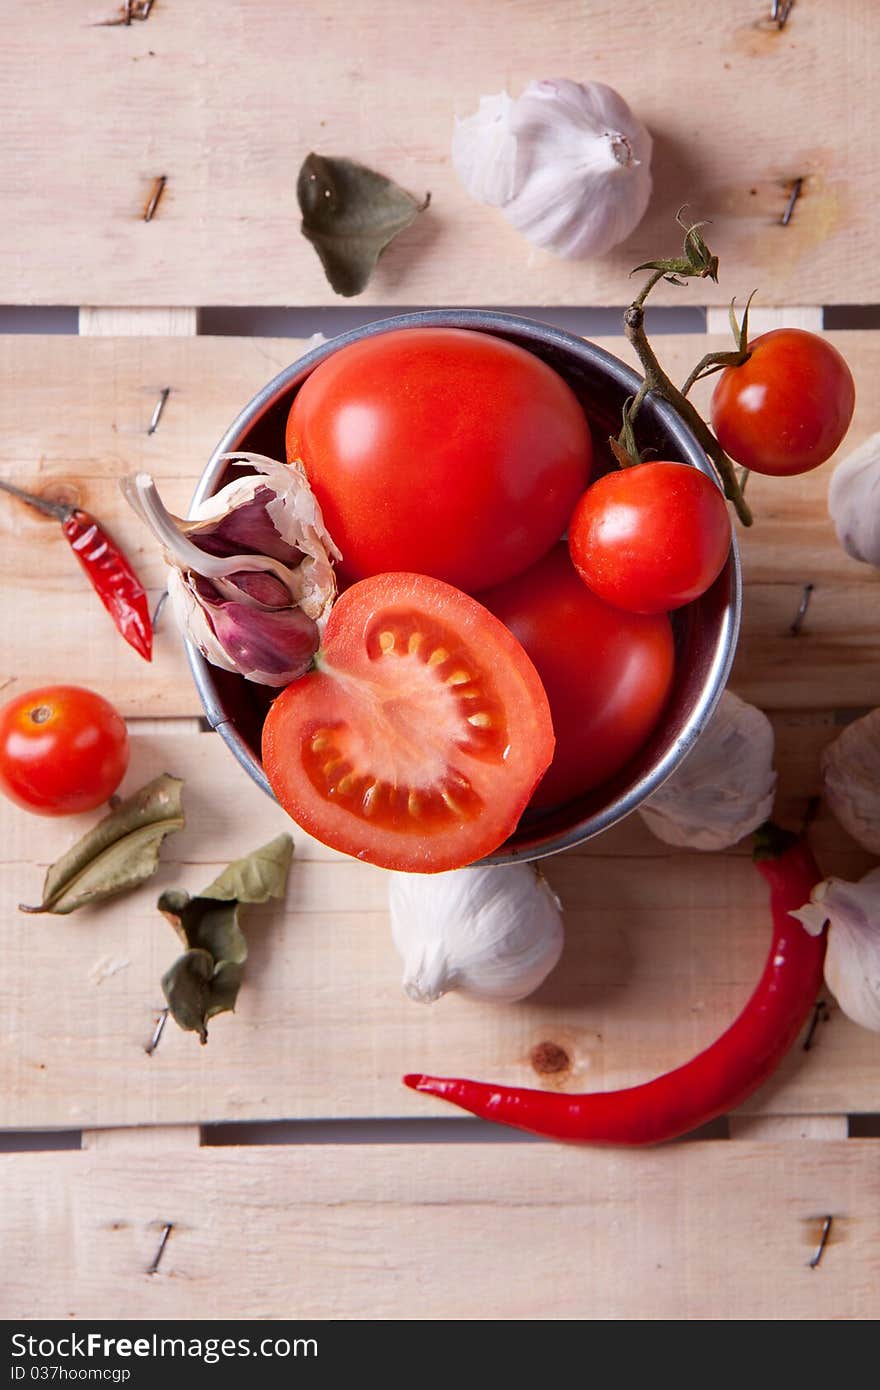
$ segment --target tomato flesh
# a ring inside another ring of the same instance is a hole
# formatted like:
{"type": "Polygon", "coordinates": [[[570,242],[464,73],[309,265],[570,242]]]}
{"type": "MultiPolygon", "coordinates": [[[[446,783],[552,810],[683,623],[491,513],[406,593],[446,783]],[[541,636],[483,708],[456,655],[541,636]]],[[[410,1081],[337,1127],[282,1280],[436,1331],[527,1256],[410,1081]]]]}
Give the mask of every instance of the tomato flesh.
{"type": "Polygon", "coordinates": [[[112,705],[97,693],[77,686],[47,686],[19,695],[0,710],[0,790],[13,802],[32,813],[53,816],[89,811],[105,803],[116,790],[128,767],[129,745],[125,722],[112,705]]]}
{"type": "Polygon", "coordinates": [[[711,479],[694,467],[675,462],[653,461],[610,472],[588,489],[574,510],[569,529],[570,556],[581,578],[594,593],[612,605],[636,613],[668,612],[696,599],[707,590],[724,567],[731,545],[731,524],[724,496],[711,479]]]}
{"type": "Polygon", "coordinates": [[[811,470],[827,460],[840,445],[850,425],[855,403],[855,389],[852,376],[842,355],[825,339],[803,330],[784,328],[762,335],[749,344],[750,357],[742,366],[724,369],[712,394],[711,419],[717,438],[730,457],[755,472],[771,475],[794,475],[811,470]]]}
{"type": "Polygon", "coordinates": [[[587,420],[573,391],[558,373],[527,350],[488,334],[453,328],[408,328],[368,337],[343,347],[322,362],[305,381],[294,399],[287,425],[287,459],[301,459],[331,535],[341,551],[344,576],[357,579],[392,570],[428,574],[470,592],[502,580],[528,567],[562,535],[576,500],[589,481],[593,454],[587,420]]]}
{"type": "Polygon", "coordinates": [[[672,627],[666,614],[640,615],[613,608],[586,588],[572,565],[565,543],[561,543],[528,572],[480,595],[481,601],[509,627],[531,657],[547,691],[556,739],[556,754],[549,769],[532,798],[532,806],[545,810],[565,803],[612,777],[639,751],[657,725],[670,691],[674,672],[672,627]]]}
{"type": "Polygon", "coordinates": [[[553,753],[553,732],[547,699],[534,667],[514,637],[474,599],[427,576],[400,573],[379,576],[353,585],[336,601],[316,669],[288,687],[272,704],[263,731],[263,763],[278,801],[304,829],[326,844],[383,867],[429,872],[459,867],[495,850],[510,835],[553,753]]]}

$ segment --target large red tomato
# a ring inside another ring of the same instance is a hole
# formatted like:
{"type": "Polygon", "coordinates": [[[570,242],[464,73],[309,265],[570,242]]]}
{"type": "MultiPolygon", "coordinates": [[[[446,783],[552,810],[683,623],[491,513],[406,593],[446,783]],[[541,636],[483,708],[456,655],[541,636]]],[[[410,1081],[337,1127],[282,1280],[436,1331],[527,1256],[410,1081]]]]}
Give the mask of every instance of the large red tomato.
{"type": "Polygon", "coordinates": [[[532,353],[489,334],[449,328],[411,328],[365,338],[339,350],[320,364],[301,387],[290,411],[287,430],[288,459],[301,458],[330,533],[343,554],[343,571],[350,580],[393,570],[425,573],[470,592],[513,576],[535,562],[564,532],[573,506],[589,480],[592,456],[588,425],[576,397],[563,378],[532,353]]]}
{"type": "Polygon", "coordinates": [[[330,615],[316,670],[293,682],[273,703],[263,729],[263,763],[275,795],[294,820],[322,842],[364,860],[392,869],[427,872],[457,868],[494,851],[511,833],[553,754],[553,733],[547,698],[531,661],[507,628],[468,595],[422,575],[390,573],[356,583],[339,598],[330,615]]]}
{"type": "Polygon", "coordinates": [[[480,595],[480,600],[511,630],[531,657],[548,695],[556,740],[556,753],[549,769],[531,801],[539,809],[560,805],[602,783],[622,768],[647,740],[662,713],[672,682],[674,659],[671,625],[666,614],[643,615],[625,612],[603,602],[584,585],[573,567],[565,544],[560,544],[527,572],[480,595]]]}
{"type": "Polygon", "coordinates": [[[712,397],[711,412],[713,428],[724,450],[738,463],[758,473],[773,475],[795,475],[816,468],[834,453],[847,432],[854,411],[855,391],[853,379],[845,360],[833,345],[816,335],[803,330],[787,328],[770,331],[749,344],[750,357],[743,365],[722,371],[712,397]]]}
{"type": "Polygon", "coordinates": [[[50,816],[89,811],[106,802],[116,790],[125,773],[129,758],[129,742],[125,723],[113,706],[99,694],[77,686],[47,686],[17,696],[0,710],[0,789],[14,802],[30,812],[50,816]]]}

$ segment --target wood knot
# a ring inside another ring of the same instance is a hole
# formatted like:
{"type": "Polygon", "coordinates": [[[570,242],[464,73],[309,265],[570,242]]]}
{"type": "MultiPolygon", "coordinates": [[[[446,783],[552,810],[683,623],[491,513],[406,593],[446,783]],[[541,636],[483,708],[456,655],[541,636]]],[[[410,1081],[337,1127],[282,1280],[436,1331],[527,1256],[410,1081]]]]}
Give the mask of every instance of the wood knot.
{"type": "Polygon", "coordinates": [[[530,1054],[531,1064],[536,1072],[541,1075],[558,1074],[571,1069],[571,1060],[566,1050],[555,1042],[545,1041],[535,1045],[530,1054]]]}
{"type": "Polygon", "coordinates": [[[65,506],[71,506],[77,508],[81,506],[80,493],[75,483],[62,480],[56,480],[49,483],[37,494],[50,503],[65,506]]]}

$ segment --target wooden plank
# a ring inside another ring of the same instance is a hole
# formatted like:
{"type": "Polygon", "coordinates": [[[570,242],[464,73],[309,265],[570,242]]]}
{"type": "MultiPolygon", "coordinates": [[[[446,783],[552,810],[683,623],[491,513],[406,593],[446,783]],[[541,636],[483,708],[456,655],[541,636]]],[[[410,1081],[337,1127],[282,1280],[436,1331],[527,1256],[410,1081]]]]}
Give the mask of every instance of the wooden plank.
{"type": "Polygon", "coordinates": [[[170,336],[191,337],[198,332],[197,310],[192,307],[146,307],[137,308],[107,307],[99,308],[84,306],[79,309],[78,327],[80,336],[124,337],[129,336],[170,336]]]}
{"type": "MultiPolygon", "coordinates": [[[[404,997],[386,914],[387,874],[328,850],[294,829],[297,847],[286,906],[249,909],[245,925],[251,954],[236,1014],[214,1019],[207,1048],[170,1022],[154,1055],[144,1052],[163,1001],[158,981],[179,952],[179,943],[154,906],[160,891],[176,885],[197,893],[224,863],[292,826],[280,809],[247,780],[215,735],[171,731],[140,736],[135,728],[129,790],[163,769],[186,778],[187,829],[166,841],[158,874],[147,886],[123,899],[63,918],[19,917],[12,905],[36,899],[46,863],[70,844],[92,818],[38,822],[0,803],[0,955],[4,961],[4,1007],[0,1014],[0,1127],[39,1129],[292,1118],[435,1116],[455,1120],[460,1112],[402,1087],[400,1074],[414,1069],[540,1086],[530,1055],[539,1043],[551,1041],[568,1053],[570,1069],[543,1082],[573,1091],[629,1085],[675,1065],[708,1044],[739,1011],[759,974],[769,939],[765,888],[748,861],[747,846],[723,855],[682,854],[655,841],[636,817],[576,851],[546,861],[546,872],[565,903],[567,940],[562,962],[545,986],[524,1004],[494,1007],[451,996],[427,1008],[404,997]]],[[[878,1063],[875,1037],[849,1024],[836,1010],[819,1028],[809,1054],[794,1049],[774,1079],[743,1108],[753,1113],[836,1114],[877,1109],[878,1063]]],[[[816,785],[819,749],[836,730],[830,718],[778,716],[778,762],[783,774],[777,813],[783,823],[797,824],[816,785]]],[[[812,832],[825,871],[856,878],[873,862],[822,813],[812,832]]]]}
{"type": "MultiPolygon", "coordinates": [[[[10,388],[0,395],[0,472],[22,485],[75,499],[104,519],[132,557],[154,600],[165,584],[160,553],[118,492],[119,477],[144,468],[159,478],[170,505],[184,512],[199,472],[232,416],[262,385],[298,355],[302,345],[297,340],[0,337],[0,369],[10,388]],[[146,433],[161,389],[172,388],[158,430],[146,433]]],[[[746,583],[744,625],[734,683],[744,696],[773,708],[826,708],[877,704],[880,633],[876,621],[876,572],[846,556],[837,543],[824,501],[833,461],[814,472],[789,480],[752,477],[748,486],[758,522],[748,533],[740,532],[746,583]],[[804,630],[795,644],[787,633],[807,581],[816,585],[804,630]]],[[[201,711],[174,629],[168,619],[157,638],[154,662],[149,669],[113,634],[105,613],[92,599],[53,522],[6,500],[0,507],[0,580],[6,600],[0,611],[0,682],[11,692],[64,676],[103,688],[128,715],[195,715],[201,711]]],[[[880,428],[880,400],[871,385],[880,376],[880,332],[829,333],[852,364],[860,396],[845,452],[880,428]]],[[[723,338],[674,334],[658,338],[658,348],[674,376],[681,380],[702,352],[727,344],[723,338]]],[[[623,338],[603,338],[600,344],[625,359],[632,356],[623,338]]],[[[705,408],[712,383],[699,383],[694,398],[705,408]]]]}
{"type": "Polygon", "coordinates": [[[84,1130],[82,1134],[82,1149],[101,1153],[122,1152],[141,1155],[146,1151],[159,1152],[199,1149],[201,1134],[198,1126],[177,1125],[169,1126],[152,1125],[123,1128],[84,1130]]]}
{"type": "Polygon", "coordinates": [[[29,1154],[0,1156],[6,1199],[0,1212],[5,1274],[0,1274],[0,1315],[8,1319],[117,1317],[155,1322],[164,1319],[687,1319],[868,1319],[877,1316],[878,1167],[880,1140],[854,1142],[692,1143],[645,1153],[576,1150],[552,1145],[389,1145],[203,1149],[169,1172],[168,1154],[141,1154],[134,1169],[125,1154],[29,1154]],[[835,1217],[821,1266],[810,1268],[824,1218],[835,1217]],[[166,1224],[174,1223],[157,1274],[147,1274],[166,1224]]]}
{"type": "MultiPolygon", "coordinates": [[[[674,0],[634,0],[624,8],[553,0],[471,0],[452,9],[405,0],[320,0],[306,8],[252,0],[246,11],[205,0],[156,7],[147,24],[101,27],[98,22],[117,13],[113,0],[92,0],[88,7],[33,0],[26,6],[4,0],[0,92],[0,198],[10,211],[0,227],[0,302],[119,304],[319,304],[333,301],[313,250],[299,234],[294,188],[298,164],[310,149],[360,158],[419,194],[432,190],[432,206],[386,255],[362,300],[375,303],[623,303],[629,296],[631,266],[678,248],[673,216],[683,202],[713,221],[712,246],[722,258],[723,281],[699,286],[699,299],[720,305],[760,284],[766,302],[806,304],[880,301],[871,189],[879,168],[875,86],[880,30],[871,0],[799,6],[781,34],[767,27],[764,0],[713,6],[712,22],[695,31],[690,9],[674,0]],[[655,136],[655,193],[647,219],[626,244],[602,259],[569,263],[535,251],[497,213],[470,200],[456,179],[449,156],[453,118],[473,111],[480,95],[556,73],[607,82],[627,95],[655,136]],[[143,222],[145,203],[158,175],[168,179],[153,220],[143,222]],[[793,179],[804,186],[789,227],[779,225],[793,179]]],[[[659,298],[677,302],[681,293],[665,286],[659,298]]]]}
{"type": "MultiPolygon", "coordinates": [[[[77,502],[102,519],[131,558],[154,605],[165,585],[162,555],[119,491],[119,478],[144,469],[159,477],[169,506],[185,513],[196,478],[235,410],[299,353],[299,343],[170,338],[38,338],[18,336],[0,340],[0,357],[11,389],[0,393],[0,471],[38,492],[77,502]],[[149,435],[149,424],[162,389],[171,388],[158,428],[149,435]]],[[[12,692],[55,680],[61,671],[68,680],[99,687],[128,715],[194,715],[201,710],[170,614],[157,632],[152,663],[148,666],[115,635],[106,613],[94,598],[52,520],[5,500],[0,507],[0,583],[5,598],[0,613],[0,687],[12,692]]]]}
{"type": "MultiPolygon", "coordinates": [[[[768,308],[753,303],[749,313],[749,324],[750,336],[754,337],[780,327],[789,327],[802,329],[820,334],[823,329],[824,312],[821,306],[787,306],[779,308],[768,308]]],[[[729,331],[729,307],[710,307],[706,310],[706,329],[709,334],[726,335],[729,331]]]]}
{"type": "Polygon", "coordinates": [[[735,1115],[730,1118],[730,1138],[737,1141],[746,1140],[750,1141],[817,1140],[845,1140],[848,1136],[848,1121],[846,1115],[807,1115],[767,1116],[735,1115]]]}

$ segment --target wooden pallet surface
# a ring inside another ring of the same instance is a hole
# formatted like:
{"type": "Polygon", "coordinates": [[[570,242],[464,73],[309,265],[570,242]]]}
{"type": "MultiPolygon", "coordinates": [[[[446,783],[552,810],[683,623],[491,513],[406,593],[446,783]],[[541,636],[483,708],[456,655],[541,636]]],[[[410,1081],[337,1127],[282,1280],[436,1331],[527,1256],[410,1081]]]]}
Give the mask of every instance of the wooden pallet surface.
{"type": "MultiPolygon", "coordinates": [[[[762,285],[768,304],[855,303],[880,301],[870,189],[878,171],[878,128],[852,94],[870,92],[879,58],[873,0],[805,4],[780,33],[768,26],[769,0],[717,4],[700,24],[681,0],[629,0],[624,18],[618,4],[473,0],[455,12],[409,0],[380,0],[368,9],[338,0],[291,8],[265,0],[233,5],[156,3],[148,22],[108,27],[99,22],[119,16],[114,0],[60,6],[55,0],[3,1],[4,43],[0,63],[0,122],[10,155],[0,169],[0,199],[11,211],[0,227],[0,302],[118,305],[324,304],[329,294],[314,251],[300,235],[294,183],[307,151],[356,157],[420,196],[430,189],[433,205],[387,254],[362,301],[383,304],[619,304],[629,299],[629,268],[675,247],[670,219],[684,202],[718,224],[715,249],[744,286],[762,285]],[[517,95],[530,79],[559,76],[608,82],[626,96],[653,133],[656,192],[646,219],[629,240],[602,261],[566,262],[532,250],[501,217],[470,200],[450,167],[452,121],[504,86],[517,95]],[[778,224],[795,178],[804,180],[797,218],[784,230],[778,224]],[[143,222],[144,209],[157,176],[168,180],[154,219],[143,222]]],[[[734,290],[704,284],[705,302],[725,304],[734,290]]]]}
{"type": "MultiPolygon", "coordinates": [[[[761,1090],[706,1139],[639,1153],[508,1142],[399,1082],[409,1068],[577,1090],[632,1084],[673,1066],[705,1046],[741,1008],[759,972],[770,934],[765,891],[743,846],[717,856],[670,850],[634,818],[546,865],[567,910],[562,964],[531,1000],[495,1009],[453,996],[427,1009],[404,998],[386,911],[387,877],[298,833],[287,902],[246,912],[250,958],[236,1013],[213,1020],[207,1048],[169,1022],[154,1055],[144,1052],[163,1002],[159,982],[179,945],[154,903],[166,886],[198,891],[229,861],[290,825],[237,766],[217,735],[205,731],[180,643],[166,614],[149,668],[118,640],[52,523],[3,498],[0,502],[0,693],[62,678],[101,689],[128,717],[134,755],[124,791],[165,769],[184,777],[188,827],[165,843],[157,877],[124,900],[63,918],[21,916],[14,905],[36,899],[46,866],[94,819],[36,820],[0,802],[0,1150],[11,1132],[81,1131],[81,1151],[0,1153],[0,1315],[9,1318],[421,1318],[866,1319],[877,1315],[878,1139],[855,1139],[880,1111],[877,1037],[849,1024],[836,1007],[761,1090]],[[230,1135],[345,1136],[351,1142],[226,1145],[230,1135]],[[532,1049],[549,1041],[566,1051],[569,1067],[541,1082],[532,1049]],[[810,1268],[827,1215],[834,1225],[819,1268],[810,1268]],[[174,1226],[157,1273],[148,1274],[165,1224],[174,1226]]],[[[880,304],[880,273],[873,252],[880,145],[871,107],[880,31],[872,0],[796,5],[783,31],[771,28],[766,0],[735,0],[699,20],[676,0],[576,3],[475,0],[451,14],[407,0],[286,6],[155,0],[148,22],[120,26],[117,0],[0,2],[5,37],[0,56],[0,304],[79,306],[80,336],[0,335],[0,476],[91,508],[126,546],[155,600],[164,586],[161,559],[117,489],[120,476],[146,468],[181,511],[210,452],[240,406],[305,347],[295,338],[197,336],[197,306],[326,306],[334,302],[313,250],[300,235],[294,179],[307,149],[359,158],[434,201],[384,257],[360,305],[623,305],[632,295],[631,265],[677,247],[676,207],[710,218],[721,281],[659,287],[657,303],[707,306],[707,333],[660,334],[656,344],[675,379],[724,339],[722,306],[757,287],[756,331],[783,322],[821,328],[823,305],[880,304]],[[638,232],[603,261],[565,262],[533,250],[494,212],[469,201],[448,163],[452,118],[474,109],[479,95],[557,74],[608,81],[627,95],[655,134],[656,199],[638,232]],[[168,181],[152,222],[142,217],[157,175],[168,181]],[[789,227],[779,220],[797,178],[802,191],[789,227]],[[162,389],[171,388],[158,430],[147,430],[162,389]]],[[[756,527],[742,534],[745,619],[732,687],[770,712],[777,737],[778,819],[795,827],[819,785],[819,753],[856,711],[878,704],[877,576],[838,547],[824,502],[833,462],[797,480],[750,479],[756,527]],[[788,634],[806,583],[815,585],[801,636],[788,634]]],[[[880,335],[870,327],[829,333],[853,366],[859,401],[844,453],[879,429],[880,335]]],[[[873,863],[821,808],[810,835],[824,870],[854,879],[873,863]]],[[[601,344],[632,361],[622,335],[601,344]]]]}

